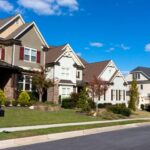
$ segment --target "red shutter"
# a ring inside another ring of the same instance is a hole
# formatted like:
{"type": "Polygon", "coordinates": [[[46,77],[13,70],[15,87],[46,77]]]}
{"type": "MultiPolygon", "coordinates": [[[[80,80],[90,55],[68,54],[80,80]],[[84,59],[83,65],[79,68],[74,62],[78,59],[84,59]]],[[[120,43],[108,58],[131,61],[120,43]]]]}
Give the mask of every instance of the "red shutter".
{"type": "Polygon", "coordinates": [[[41,52],[39,51],[37,51],[37,63],[40,63],[41,56],[41,52]]]}
{"type": "Polygon", "coordinates": [[[20,47],[20,60],[24,60],[24,47],[20,47]]]}
{"type": "Polygon", "coordinates": [[[1,60],[5,60],[5,50],[6,49],[2,48],[1,55],[1,60]]]}

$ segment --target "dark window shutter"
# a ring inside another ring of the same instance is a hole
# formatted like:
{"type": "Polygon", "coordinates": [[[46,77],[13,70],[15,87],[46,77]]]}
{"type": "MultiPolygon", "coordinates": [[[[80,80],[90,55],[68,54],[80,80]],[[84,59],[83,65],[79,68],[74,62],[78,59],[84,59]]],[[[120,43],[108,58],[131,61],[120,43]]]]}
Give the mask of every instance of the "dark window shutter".
{"type": "Polygon", "coordinates": [[[41,56],[41,52],[39,51],[37,51],[37,63],[40,63],[41,56]]]}
{"type": "Polygon", "coordinates": [[[20,60],[24,60],[24,47],[20,47],[20,60]]]}
{"type": "Polygon", "coordinates": [[[5,60],[5,50],[6,49],[2,48],[1,55],[1,60],[5,60]]]}

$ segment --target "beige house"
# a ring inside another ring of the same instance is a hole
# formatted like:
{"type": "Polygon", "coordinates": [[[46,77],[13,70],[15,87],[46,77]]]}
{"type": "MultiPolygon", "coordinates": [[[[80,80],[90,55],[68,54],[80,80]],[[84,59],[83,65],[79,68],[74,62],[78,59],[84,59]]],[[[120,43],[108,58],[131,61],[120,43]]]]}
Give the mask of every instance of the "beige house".
{"type": "Polygon", "coordinates": [[[4,19],[0,19],[0,88],[4,90],[5,94],[10,98],[15,98],[18,90],[23,90],[32,91],[32,75],[33,71],[37,71],[40,70],[40,65],[44,66],[45,64],[45,50],[47,50],[48,46],[37,26],[34,22],[26,23],[25,22],[20,14],[4,19]]]}

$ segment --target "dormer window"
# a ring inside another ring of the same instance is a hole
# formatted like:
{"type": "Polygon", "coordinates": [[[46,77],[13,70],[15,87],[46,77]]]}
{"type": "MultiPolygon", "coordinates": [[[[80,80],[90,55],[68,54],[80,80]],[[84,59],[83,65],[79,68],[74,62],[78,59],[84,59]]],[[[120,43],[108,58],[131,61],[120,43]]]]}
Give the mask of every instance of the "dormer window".
{"type": "Polygon", "coordinates": [[[133,79],[135,80],[140,79],[140,73],[133,73],[133,79]]]}

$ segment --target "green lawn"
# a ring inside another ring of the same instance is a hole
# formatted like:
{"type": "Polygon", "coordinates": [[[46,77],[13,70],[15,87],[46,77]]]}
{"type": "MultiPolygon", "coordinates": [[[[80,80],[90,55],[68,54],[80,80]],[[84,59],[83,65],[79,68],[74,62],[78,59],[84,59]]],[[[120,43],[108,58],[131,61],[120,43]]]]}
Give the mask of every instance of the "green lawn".
{"type": "Polygon", "coordinates": [[[0,140],[12,139],[16,138],[27,137],[39,135],[49,134],[56,133],[71,131],[83,130],[86,129],[97,128],[109,126],[123,125],[128,124],[137,123],[148,122],[150,121],[135,120],[137,121],[126,121],[122,122],[108,123],[95,124],[91,125],[87,125],[73,126],[52,128],[46,129],[31,130],[25,131],[14,132],[8,133],[3,133],[5,132],[0,133],[0,140]]]}
{"type": "Polygon", "coordinates": [[[14,127],[21,126],[36,125],[49,124],[62,123],[79,122],[92,121],[101,120],[100,118],[96,118],[80,114],[77,113],[73,110],[62,110],[54,112],[47,112],[35,110],[30,110],[27,108],[6,108],[5,110],[5,114],[6,114],[4,118],[1,117],[0,120],[0,128],[3,127],[14,127]]]}

